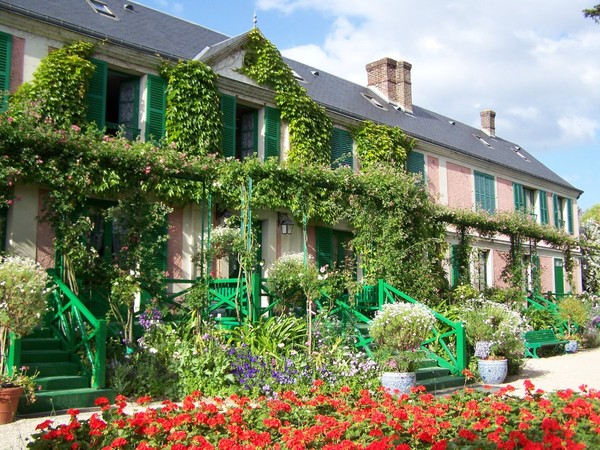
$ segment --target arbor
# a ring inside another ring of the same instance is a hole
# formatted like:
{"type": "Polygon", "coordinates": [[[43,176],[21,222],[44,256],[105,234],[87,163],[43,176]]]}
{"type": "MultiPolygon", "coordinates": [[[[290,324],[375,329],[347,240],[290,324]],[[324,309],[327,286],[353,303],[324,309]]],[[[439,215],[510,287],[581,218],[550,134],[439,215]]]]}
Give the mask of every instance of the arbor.
{"type": "Polygon", "coordinates": [[[588,18],[592,18],[595,22],[600,24],[600,4],[598,4],[591,8],[583,10],[584,17],[588,18]]]}

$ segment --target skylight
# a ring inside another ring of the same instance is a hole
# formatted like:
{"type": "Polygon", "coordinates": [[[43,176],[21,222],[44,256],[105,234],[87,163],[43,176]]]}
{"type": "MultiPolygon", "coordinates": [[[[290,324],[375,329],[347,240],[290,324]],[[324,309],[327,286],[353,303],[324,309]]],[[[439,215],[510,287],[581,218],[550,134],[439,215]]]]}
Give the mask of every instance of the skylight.
{"type": "Polygon", "coordinates": [[[513,150],[517,155],[523,159],[528,162],[531,162],[526,156],[521,153],[521,148],[518,146],[516,146],[513,150]]]}
{"type": "Polygon", "coordinates": [[[87,1],[97,13],[113,18],[117,17],[113,14],[112,12],[106,4],[98,0],[87,0],[87,1]]]}
{"type": "Polygon", "coordinates": [[[364,92],[360,94],[372,104],[377,107],[383,110],[387,110],[386,109],[376,98],[369,94],[364,92]]]}
{"type": "Polygon", "coordinates": [[[305,81],[303,77],[300,75],[294,70],[292,70],[293,76],[299,81],[303,82],[305,81]]]}
{"type": "Polygon", "coordinates": [[[487,141],[480,136],[478,135],[474,135],[477,139],[489,148],[493,148],[487,141]]]}

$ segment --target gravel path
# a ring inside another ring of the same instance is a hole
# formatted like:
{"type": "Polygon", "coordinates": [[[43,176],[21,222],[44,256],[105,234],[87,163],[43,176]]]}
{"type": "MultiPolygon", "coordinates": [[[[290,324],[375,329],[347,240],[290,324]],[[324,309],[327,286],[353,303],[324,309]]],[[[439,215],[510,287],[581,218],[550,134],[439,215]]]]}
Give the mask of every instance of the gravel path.
{"type": "MultiPolygon", "coordinates": [[[[535,385],[536,389],[541,389],[548,392],[559,389],[569,389],[578,390],[580,385],[586,385],[590,388],[600,390],[600,348],[588,350],[581,350],[574,354],[568,354],[538,359],[527,359],[521,375],[509,378],[501,387],[509,384],[516,388],[515,395],[523,396],[525,392],[523,381],[528,379],[535,385]]],[[[19,418],[13,423],[0,426],[0,450],[16,450],[25,449],[29,438],[35,431],[36,425],[49,418],[57,423],[66,423],[70,420],[67,414],[56,414],[51,416],[41,416],[33,418],[19,418]]],[[[79,418],[87,418],[99,409],[93,408],[80,413],[79,418]]]]}

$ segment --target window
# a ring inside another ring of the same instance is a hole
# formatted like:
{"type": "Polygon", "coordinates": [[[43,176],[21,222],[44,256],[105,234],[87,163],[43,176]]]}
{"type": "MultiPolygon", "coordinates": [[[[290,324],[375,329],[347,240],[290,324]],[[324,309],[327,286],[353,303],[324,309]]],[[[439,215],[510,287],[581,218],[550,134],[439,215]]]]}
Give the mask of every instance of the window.
{"type": "Polygon", "coordinates": [[[0,112],[5,111],[8,105],[8,98],[4,95],[10,90],[11,52],[12,54],[12,36],[8,34],[0,32],[0,112]]]}
{"type": "Polygon", "coordinates": [[[487,174],[475,171],[474,173],[475,187],[475,203],[476,209],[484,210],[493,213],[495,210],[495,196],[494,177],[487,174]]]}
{"type": "Polygon", "coordinates": [[[570,199],[566,199],[567,217],[567,230],[569,234],[573,234],[574,232],[573,210],[573,208],[572,199],[568,198],[570,199]]]}
{"type": "Polygon", "coordinates": [[[353,141],[349,132],[338,128],[333,128],[331,143],[331,167],[335,169],[342,166],[346,166],[353,167],[353,141]]]}
{"type": "Polygon", "coordinates": [[[517,183],[513,183],[514,205],[515,211],[519,211],[532,217],[535,222],[537,220],[536,205],[535,198],[536,200],[535,190],[530,188],[525,187],[517,183]]]}
{"type": "Polygon", "coordinates": [[[100,1],[96,0],[88,0],[88,2],[97,13],[110,17],[115,18],[115,14],[110,10],[106,4],[100,1]]]}
{"type": "MultiPolygon", "coordinates": [[[[221,109],[223,120],[222,140],[221,147],[224,156],[237,158],[241,160],[258,154],[259,118],[259,110],[251,106],[238,103],[236,97],[225,94],[221,94],[221,109]]],[[[280,111],[274,108],[264,107],[264,122],[265,132],[264,141],[265,159],[271,157],[279,158],[280,148],[280,111]]]]}
{"type": "Polygon", "coordinates": [[[490,260],[490,249],[478,249],[477,254],[477,259],[475,267],[475,281],[477,289],[482,292],[490,286],[490,282],[489,278],[491,271],[487,268],[490,260]]]}
{"type": "Polygon", "coordinates": [[[564,201],[565,199],[555,194],[552,194],[553,206],[554,226],[559,229],[564,229],[565,224],[564,217],[564,201]]]}
{"type": "MultiPolygon", "coordinates": [[[[107,134],[115,135],[121,131],[130,140],[136,139],[140,133],[138,117],[139,113],[139,77],[114,71],[108,69],[106,62],[93,59],[92,61],[96,67],[88,88],[87,99],[87,121],[96,123],[99,129],[106,129],[107,134]]],[[[165,106],[164,91],[166,83],[162,78],[149,75],[148,84],[148,99],[147,140],[152,138],[159,139],[164,135],[164,110],[165,106]]]]}
{"type": "Polygon", "coordinates": [[[538,192],[540,211],[540,223],[543,224],[547,224],[549,223],[548,200],[547,194],[544,190],[539,190],[538,192]]]}
{"type": "Polygon", "coordinates": [[[425,169],[424,154],[413,151],[410,151],[407,156],[406,167],[407,171],[414,174],[420,174],[422,178],[422,182],[425,183],[425,169]]]}

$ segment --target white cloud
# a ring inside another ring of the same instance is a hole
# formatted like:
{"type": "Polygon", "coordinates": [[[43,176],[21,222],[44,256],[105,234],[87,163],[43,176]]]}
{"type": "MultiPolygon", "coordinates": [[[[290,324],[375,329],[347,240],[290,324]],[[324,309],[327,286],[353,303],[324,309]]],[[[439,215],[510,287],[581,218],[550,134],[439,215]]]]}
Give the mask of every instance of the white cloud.
{"type": "Polygon", "coordinates": [[[559,147],[570,140],[590,142],[597,138],[599,128],[596,119],[600,114],[600,27],[582,16],[581,10],[590,6],[589,0],[530,0],[526,2],[519,0],[443,0],[435,3],[410,0],[258,0],[257,7],[286,12],[303,10],[331,18],[331,27],[322,42],[314,42],[314,37],[307,32],[307,45],[282,50],[285,55],[361,84],[366,84],[365,64],[386,56],[412,62],[413,99],[416,104],[475,126],[479,126],[479,109],[491,108],[497,112],[497,132],[499,136],[517,142],[529,150],[538,152],[559,147]]]}

